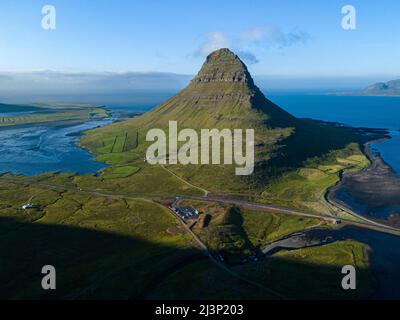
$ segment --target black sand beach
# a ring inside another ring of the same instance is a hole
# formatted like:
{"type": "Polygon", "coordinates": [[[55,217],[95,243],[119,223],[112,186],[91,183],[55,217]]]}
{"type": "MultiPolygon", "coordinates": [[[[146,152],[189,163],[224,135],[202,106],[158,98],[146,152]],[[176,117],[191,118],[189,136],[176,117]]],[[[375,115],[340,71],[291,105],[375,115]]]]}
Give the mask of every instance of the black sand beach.
{"type": "Polygon", "coordinates": [[[331,202],[347,208],[356,213],[381,222],[394,226],[400,226],[400,178],[388,164],[383,159],[378,152],[374,151],[370,146],[371,143],[377,141],[371,141],[363,145],[363,151],[372,164],[360,172],[353,172],[349,171],[341,173],[341,179],[339,183],[330,189],[327,196],[331,202]]]}

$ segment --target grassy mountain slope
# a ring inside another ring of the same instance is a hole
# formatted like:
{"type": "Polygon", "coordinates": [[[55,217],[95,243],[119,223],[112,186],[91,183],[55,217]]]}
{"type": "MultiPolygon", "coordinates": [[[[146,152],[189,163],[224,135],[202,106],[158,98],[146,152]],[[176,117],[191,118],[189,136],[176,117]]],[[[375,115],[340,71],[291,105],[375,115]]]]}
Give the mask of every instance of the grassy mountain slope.
{"type": "Polygon", "coordinates": [[[249,176],[235,176],[236,165],[169,165],[168,169],[188,181],[214,192],[240,192],[261,193],[271,180],[303,166],[306,160],[316,157],[322,157],[334,150],[342,149],[351,143],[358,141],[358,137],[346,128],[309,121],[297,119],[267,99],[257,87],[243,62],[233,53],[227,49],[221,49],[210,54],[200,71],[187,87],[173,97],[142,116],[93,131],[83,139],[82,144],[101,156],[100,160],[105,160],[112,164],[119,164],[113,151],[117,137],[136,134],[135,147],[121,152],[121,156],[133,159],[124,163],[142,167],[146,149],[151,144],[145,141],[146,132],[153,128],[161,128],[167,130],[169,121],[177,121],[179,129],[190,128],[197,130],[206,129],[255,129],[255,172],[249,176]]]}

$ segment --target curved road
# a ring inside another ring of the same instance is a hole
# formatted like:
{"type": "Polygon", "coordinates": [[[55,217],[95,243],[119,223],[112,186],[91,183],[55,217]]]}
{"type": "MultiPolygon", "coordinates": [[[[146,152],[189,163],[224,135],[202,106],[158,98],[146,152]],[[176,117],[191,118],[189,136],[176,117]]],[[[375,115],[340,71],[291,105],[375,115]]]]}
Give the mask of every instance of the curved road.
{"type": "MultiPolygon", "coordinates": [[[[336,220],[345,221],[346,223],[365,228],[372,229],[393,234],[400,235],[400,228],[393,227],[376,222],[346,210],[346,212],[364,221],[362,222],[357,222],[353,220],[342,218],[338,219],[331,216],[325,216],[291,208],[288,208],[256,202],[218,196],[182,196],[178,195],[175,199],[180,200],[188,199],[205,201],[218,202],[248,207],[254,209],[279,212],[282,213],[291,214],[315,218],[333,223],[336,220]]],[[[100,189],[84,189],[71,185],[60,185],[49,183],[43,181],[27,179],[28,180],[21,180],[8,178],[3,176],[0,180],[1,181],[19,184],[24,184],[29,183],[44,186],[55,189],[70,190],[87,193],[95,195],[122,198],[129,198],[149,202],[155,202],[152,200],[146,198],[159,198],[174,197],[170,195],[142,193],[117,193],[108,191],[104,191],[100,189]]]]}
{"type": "MultiPolygon", "coordinates": [[[[206,195],[201,197],[191,196],[178,196],[174,199],[176,203],[182,200],[187,199],[207,201],[213,201],[248,207],[254,209],[279,212],[284,213],[315,218],[330,222],[337,220],[333,217],[323,216],[296,209],[282,207],[256,202],[206,195]]],[[[162,205],[146,197],[166,198],[166,195],[133,193],[125,194],[109,192],[96,189],[83,189],[72,185],[68,186],[52,184],[37,180],[24,180],[12,179],[1,176],[0,181],[8,182],[18,184],[24,184],[31,183],[55,189],[69,190],[103,196],[122,198],[129,198],[142,201],[151,202],[161,206],[162,205]]],[[[201,249],[209,258],[214,264],[236,278],[262,289],[274,296],[280,299],[287,299],[286,297],[277,292],[243,276],[232,270],[213,256],[206,246],[201,240],[189,227],[186,223],[176,215],[174,211],[168,208],[169,212],[175,216],[184,228],[192,237],[201,249]]],[[[400,235],[400,229],[375,223],[366,219],[363,223],[345,219],[339,219],[348,223],[364,228],[370,228],[384,232],[400,235]]],[[[274,248],[265,248],[271,250],[274,248]]]]}

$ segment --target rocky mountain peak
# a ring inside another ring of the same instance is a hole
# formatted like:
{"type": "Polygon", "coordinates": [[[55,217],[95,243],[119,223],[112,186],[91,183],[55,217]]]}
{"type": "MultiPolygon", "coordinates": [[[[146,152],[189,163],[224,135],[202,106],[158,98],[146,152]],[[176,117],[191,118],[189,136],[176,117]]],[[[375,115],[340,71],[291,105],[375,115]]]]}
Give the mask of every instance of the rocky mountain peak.
{"type": "Polygon", "coordinates": [[[199,72],[189,85],[174,96],[145,115],[140,118],[143,124],[164,126],[172,119],[187,127],[196,128],[242,128],[257,127],[261,131],[276,127],[293,127],[297,125],[297,119],[292,116],[269,100],[264,95],[256,86],[246,66],[237,55],[228,49],[221,49],[210,53],[199,72]]]}
{"type": "Polygon", "coordinates": [[[208,55],[206,60],[198,74],[192,81],[192,83],[222,82],[244,83],[250,86],[254,86],[254,81],[249,73],[245,64],[241,61],[239,57],[227,48],[223,48],[215,51],[208,55]]]}

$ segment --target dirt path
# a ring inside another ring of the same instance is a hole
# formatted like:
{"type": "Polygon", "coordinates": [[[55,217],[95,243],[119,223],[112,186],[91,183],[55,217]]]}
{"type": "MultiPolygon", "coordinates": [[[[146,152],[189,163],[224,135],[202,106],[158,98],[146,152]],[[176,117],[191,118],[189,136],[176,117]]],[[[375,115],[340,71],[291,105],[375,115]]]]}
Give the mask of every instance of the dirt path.
{"type": "Polygon", "coordinates": [[[203,188],[196,186],[193,184],[182,178],[167,168],[165,166],[161,165],[162,168],[175,177],[181,181],[189,186],[194,188],[197,189],[202,190],[200,191],[204,192],[204,196],[207,197],[209,193],[209,191],[203,188]]]}

